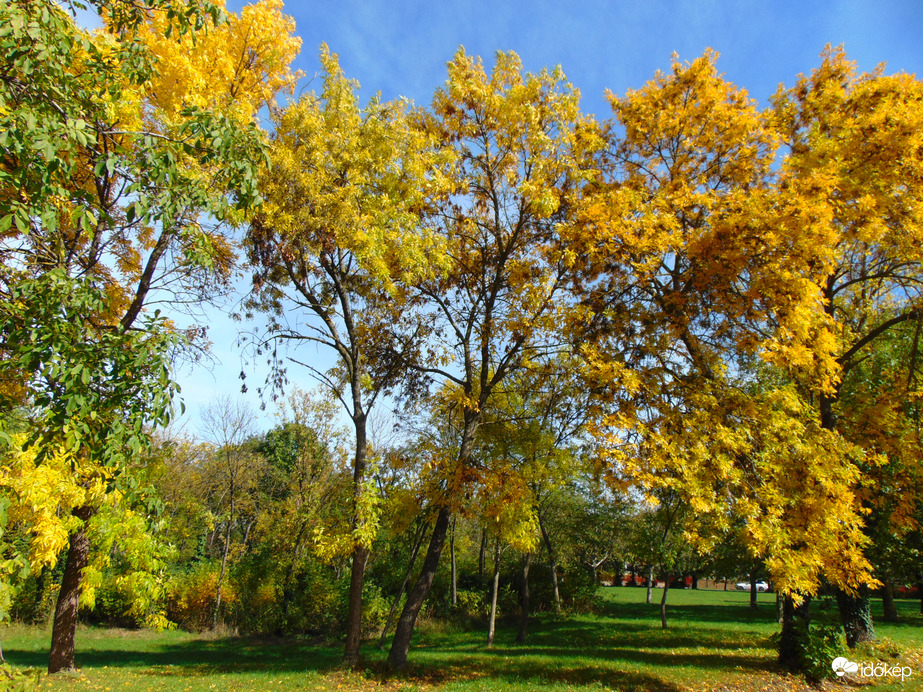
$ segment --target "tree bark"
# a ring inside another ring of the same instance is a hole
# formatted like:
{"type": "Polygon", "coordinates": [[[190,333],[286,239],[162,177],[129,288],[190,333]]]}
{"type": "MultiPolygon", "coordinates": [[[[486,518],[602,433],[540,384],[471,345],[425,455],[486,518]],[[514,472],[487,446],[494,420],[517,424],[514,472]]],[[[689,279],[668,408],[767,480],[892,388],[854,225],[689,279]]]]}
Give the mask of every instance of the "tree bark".
{"type": "Polygon", "coordinates": [[[48,670],[50,674],[62,671],[75,671],[75,639],[83,570],[88,566],[89,550],[89,542],[86,531],[86,524],[95,512],[90,507],[80,507],[73,510],[73,515],[82,520],[83,525],[71,534],[65,564],[62,582],[55,609],[48,670]]]}
{"type": "Polygon", "coordinates": [[[421,572],[408,597],[398,622],[388,659],[388,665],[393,671],[401,670],[405,667],[411,639],[415,625],[416,619],[423,604],[430,591],[444,545],[450,518],[450,512],[448,508],[443,507],[438,514],[421,572]]]}
{"type": "MultiPolygon", "coordinates": [[[[369,556],[369,549],[357,540],[353,548],[346,625],[346,639],[342,664],[344,668],[353,668],[358,665],[362,634],[362,595],[365,570],[369,556]]],[[[367,464],[367,446],[366,417],[361,411],[361,395],[354,393],[354,409],[356,413],[353,417],[356,439],[356,445],[353,464],[353,488],[352,525],[357,529],[359,518],[358,514],[367,464]]]]}
{"type": "Polygon", "coordinates": [[[646,585],[646,603],[651,605],[652,601],[653,577],[653,566],[649,564],[646,585]]]}
{"type": "Polygon", "coordinates": [[[800,605],[796,607],[792,596],[788,594],[783,597],[782,608],[782,626],[779,647],[779,663],[791,671],[796,672],[802,668],[802,654],[804,650],[805,640],[810,622],[810,597],[806,596],[800,605]]]}
{"type": "Polygon", "coordinates": [[[884,581],[884,587],[882,593],[882,600],[884,615],[883,619],[887,622],[895,622],[899,621],[899,617],[894,597],[893,581],[887,577],[884,581]]]}
{"type": "Polygon", "coordinates": [[[839,589],[836,593],[841,619],[846,636],[847,645],[850,649],[855,648],[858,644],[875,639],[874,628],[871,613],[871,600],[868,586],[862,586],[854,597],[839,589]]]}
{"type": "Polygon", "coordinates": [[[667,629],[667,620],[666,611],[667,595],[669,590],[671,578],[671,573],[667,571],[660,605],[661,621],[662,629],[667,629]]]}
{"type": "Polygon", "coordinates": [[[453,517],[451,526],[450,543],[451,578],[451,603],[453,610],[457,605],[457,573],[456,564],[455,541],[455,537],[457,518],[453,517]]]}
{"type": "Polygon", "coordinates": [[[549,557],[549,565],[553,591],[555,612],[559,614],[561,610],[561,599],[557,575],[557,567],[556,554],[541,516],[539,516],[539,526],[549,557]]]}
{"type": "Polygon", "coordinates": [[[529,552],[524,557],[521,590],[521,611],[519,629],[516,639],[516,644],[524,644],[527,636],[530,607],[529,578],[529,571],[533,553],[529,552]]]}
{"type": "Polygon", "coordinates": [[[415,539],[412,550],[407,570],[400,588],[394,598],[385,623],[382,629],[377,647],[380,651],[383,648],[388,632],[392,624],[395,613],[411,576],[425,532],[426,525],[425,521],[421,526],[418,534],[415,539]]]}
{"type": "Polygon", "coordinates": [[[486,529],[482,528],[482,533],[479,552],[478,567],[478,577],[479,581],[483,580],[483,575],[487,541],[487,536],[486,529]]]}
{"type": "Polygon", "coordinates": [[[749,606],[754,609],[757,608],[757,577],[755,571],[750,574],[750,593],[749,606]]]}
{"type": "Polygon", "coordinates": [[[492,647],[494,641],[496,614],[498,595],[500,567],[501,545],[499,533],[495,540],[494,557],[494,566],[491,595],[491,603],[489,619],[487,643],[488,648],[492,647]]]}

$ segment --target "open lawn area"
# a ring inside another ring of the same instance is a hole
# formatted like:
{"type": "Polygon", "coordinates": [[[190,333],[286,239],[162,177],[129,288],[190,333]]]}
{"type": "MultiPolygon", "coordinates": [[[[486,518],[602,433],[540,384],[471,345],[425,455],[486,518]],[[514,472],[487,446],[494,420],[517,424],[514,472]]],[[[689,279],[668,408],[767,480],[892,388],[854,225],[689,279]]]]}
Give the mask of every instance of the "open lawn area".
{"type": "MultiPolygon", "coordinates": [[[[799,678],[783,675],[777,668],[770,638],[777,630],[774,594],[759,594],[759,608],[750,610],[747,593],[716,591],[670,591],[670,629],[660,630],[659,603],[645,605],[643,588],[607,588],[600,590],[601,607],[598,614],[534,618],[527,645],[515,646],[513,623],[502,623],[493,649],[485,649],[483,630],[442,623],[425,622],[416,633],[408,671],[399,677],[385,673],[385,654],[370,646],[363,648],[364,668],[352,674],[337,670],[341,649],[339,645],[322,645],[302,640],[203,637],[185,633],[80,628],[77,640],[79,674],[42,677],[41,690],[438,690],[466,692],[485,690],[607,690],[676,692],[690,690],[810,690],[799,678]]],[[[917,601],[899,601],[902,623],[876,626],[883,641],[850,659],[879,660],[913,668],[908,680],[870,686],[876,690],[923,690],[923,622],[917,601]]],[[[5,657],[16,668],[44,668],[51,634],[46,628],[13,626],[0,630],[5,657]]],[[[826,688],[853,689],[857,679],[851,685],[827,683],[826,688]]],[[[815,603],[818,614],[824,605],[815,603]]]]}

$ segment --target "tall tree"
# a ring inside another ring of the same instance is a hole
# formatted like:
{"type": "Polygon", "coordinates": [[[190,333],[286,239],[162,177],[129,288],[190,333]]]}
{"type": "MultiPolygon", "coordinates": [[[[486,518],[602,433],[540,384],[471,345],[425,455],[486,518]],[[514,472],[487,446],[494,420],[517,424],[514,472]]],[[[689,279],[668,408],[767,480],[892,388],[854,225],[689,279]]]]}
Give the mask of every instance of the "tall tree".
{"type": "MultiPolygon", "coordinates": [[[[228,20],[220,7],[206,1],[177,5],[167,0],[147,4],[90,2],[104,20],[106,29],[92,34],[77,27],[70,13],[52,1],[4,3],[0,10],[5,54],[9,56],[0,79],[0,228],[4,241],[0,253],[0,292],[8,297],[25,278],[55,271],[108,293],[99,313],[85,316],[100,330],[99,343],[109,330],[126,333],[145,329],[142,313],[154,297],[173,303],[202,301],[228,278],[234,255],[222,231],[207,226],[203,218],[234,222],[257,200],[254,171],[261,155],[261,137],[253,118],[264,96],[248,101],[251,111],[228,109],[233,100],[220,92],[206,105],[158,104],[157,73],[167,65],[146,39],[168,33],[194,50],[190,34],[228,20]]],[[[296,77],[287,68],[299,42],[287,38],[292,25],[277,12],[263,29],[274,35],[285,59],[270,67],[258,59],[244,64],[234,85],[247,77],[261,83],[275,74],[291,87],[296,77]]],[[[50,671],[73,667],[73,619],[69,615],[55,627],[66,634],[53,637],[50,671]]],[[[60,602],[77,603],[80,569],[69,564],[60,602]]],[[[120,374],[110,370],[112,390],[120,387],[120,374]]],[[[75,517],[88,512],[76,507],[75,517]]]]}
{"type": "Polygon", "coordinates": [[[428,219],[442,239],[449,264],[442,273],[408,286],[428,339],[422,342],[423,358],[407,365],[444,383],[444,392],[456,403],[460,422],[456,458],[444,460],[442,487],[434,502],[439,509],[419,577],[410,592],[397,626],[388,660],[391,667],[399,670],[405,666],[416,618],[430,590],[456,504],[463,498],[469,477],[478,473],[479,463],[474,453],[477,429],[496,389],[511,373],[528,364],[556,331],[574,255],[561,243],[560,226],[572,223],[574,206],[593,170],[592,154],[602,145],[596,127],[579,111],[578,96],[559,69],[524,75],[518,56],[500,52],[489,75],[480,61],[459,50],[448,66],[449,80],[437,93],[422,125],[455,155],[447,173],[454,184],[455,194],[442,200],[428,219]]]}
{"type": "MultiPolygon", "coordinates": [[[[295,360],[339,397],[354,426],[352,568],[344,665],[357,664],[361,639],[362,584],[376,527],[373,508],[375,497],[367,477],[369,412],[382,394],[400,384],[403,373],[389,353],[386,326],[401,322],[402,294],[394,282],[434,270],[438,263],[430,263],[435,253],[425,231],[418,233],[419,212],[426,198],[439,183],[431,177],[433,152],[428,136],[410,127],[407,104],[372,101],[364,108],[358,106],[357,84],[344,76],[335,57],[323,45],[320,58],[324,68],[322,93],[310,94],[274,114],[275,126],[268,165],[259,185],[267,203],[252,222],[247,237],[248,253],[254,270],[253,289],[247,308],[269,314],[268,332],[259,342],[265,346],[281,341],[290,346],[306,343],[328,347],[336,356],[336,366],[329,371],[295,360]]],[[[276,385],[282,384],[281,362],[276,358],[276,385]]]]}
{"type": "Polygon", "coordinates": [[[612,100],[619,137],[612,145],[611,181],[585,209],[595,231],[575,240],[596,243],[585,251],[587,302],[595,314],[587,332],[586,365],[598,384],[608,383],[610,414],[598,416],[597,436],[610,461],[611,481],[678,493],[693,512],[712,519],[696,522],[689,536],[709,544],[706,527],[720,537],[740,516],[746,521],[748,541],[755,556],[770,555],[767,565],[780,588],[795,595],[814,592],[824,577],[848,589],[869,580],[869,565],[862,555],[861,514],[852,502],[859,450],[811,421],[809,403],[789,380],[768,376],[762,360],[773,361],[804,374],[823,389],[836,378],[836,366],[814,346],[826,342],[826,330],[817,324],[816,239],[803,232],[780,233],[771,167],[775,159],[776,133],[748,96],[718,75],[713,52],[688,64],[674,63],[671,74],[660,74],[642,89],[612,100]],[[838,539],[812,540],[817,531],[830,531],[838,539]],[[761,522],[762,512],[779,518],[779,522],[761,522]]]}
{"type": "MultiPolygon", "coordinates": [[[[811,383],[822,428],[842,434],[873,453],[877,442],[847,428],[837,419],[840,397],[853,372],[876,348],[877,344],[907,323],[920,323],[923,306],[923,183],[923,161],[918,154],[923,143],[923,82],[908,74],[885,75],[882,67],[870,74],[860,74],[841,49],[827,48],[817,69],[799,77],[794,88],[779,91],[774,98],[775,123],[788,150],[781,169],[778,225],[780,232],[799,236],[813,243],[812,272],[823,313],[819,319],[817,347],[803,356],[821,363],[833,375],[811,383]]],[[[867,589],[843,591],[838,597],[850,647],[873,636],[867,589]]],[[[863,464],[863,471],[875,474],[889,464],[863,464]]],[[[903,379],[913,380],[913,357],[903,379]]]]}

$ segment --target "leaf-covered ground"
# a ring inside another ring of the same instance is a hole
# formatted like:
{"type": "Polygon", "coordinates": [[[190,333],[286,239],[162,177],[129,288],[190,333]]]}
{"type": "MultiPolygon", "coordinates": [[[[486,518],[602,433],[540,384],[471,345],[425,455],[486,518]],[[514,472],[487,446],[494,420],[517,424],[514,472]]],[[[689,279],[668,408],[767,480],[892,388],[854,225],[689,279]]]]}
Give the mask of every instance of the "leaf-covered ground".
{"type": "MultiPolygon", "coordinates": [[[[512,622],[499,630],[495,647],[485,649],[482,629],[427,622],[415,638],[408,671],[400,677],[387,674],[384,664],[385,654],[368,645],[363,651],[365,668],[349,673],[336,669],[341,647],[302,640],[202,637],[181,632],[160,632],[81,628],[78,633],[78,674],[41,678],[40,690],[321,690],[430,690],[466,692],[497,690],[525,691],[604,690],[667,692],[705,691],[744,692],[818,689],[776,668],[770,636],[776,631],[774,595],[762,593],[756,612],[748,608],[746,593],[717,591],[670,591],[670,629],[661,631],[658,604],[645,605],[643,589],[603,589],[600,613],[559,618],[536,617],[527,646],[515,646],[512,622]]],[[[883,677],[870,683],[857,677],[823,684],[823,689],[923,690],[923,622],[918,602],[900,602],[902,623],[876,626],[883,641],[850,657],[862,661],[884,661],[913,669],[905,682],[883,677]]],[[[45,628],[14,626],[0,630],[4,654],[16,669],[44,667],[50,635],[45,628]]],[[[824,618],[824,603],[815,611],[824,618]]]]}

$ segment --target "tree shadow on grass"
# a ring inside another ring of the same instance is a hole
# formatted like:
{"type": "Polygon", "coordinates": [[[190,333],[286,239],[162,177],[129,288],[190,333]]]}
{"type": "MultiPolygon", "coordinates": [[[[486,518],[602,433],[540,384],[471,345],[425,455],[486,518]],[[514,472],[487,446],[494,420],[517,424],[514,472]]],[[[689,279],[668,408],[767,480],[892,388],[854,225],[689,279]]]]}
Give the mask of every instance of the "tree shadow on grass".
{"type": "MultiPolygon", "coordinates": [[[[297,672],[334,670],[339,663],[342,652],[339,647],[319,646],[312,642],[293,640],[284,641],[229,637],[218,639],[201,639],[178,643],[159,643],[151,645],[151,650],[138,650],[128,647],[119,647],[112,641],[107,642],[108,647],[97,641],[82,648],[78,637],[76,656],[77,666],[82,669],[103,668],[155,668],[164,673],[187,676],[203,676],[212,673],[255,672],[297,672]]],[[[46,651],[22,650],[11,647],[4,650],[6,660],[16,666],[40,668],[47,667],[48,655],[46,651]]]]}

